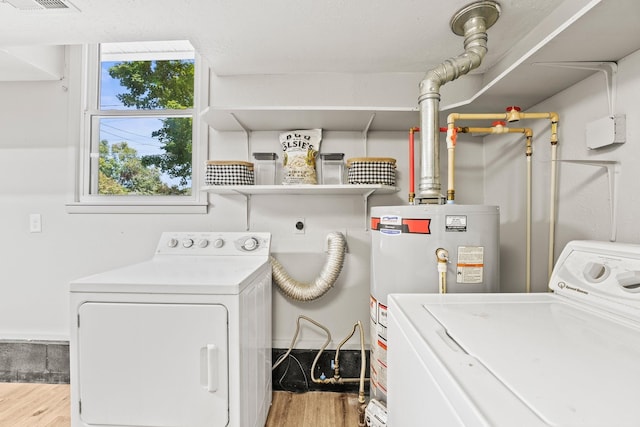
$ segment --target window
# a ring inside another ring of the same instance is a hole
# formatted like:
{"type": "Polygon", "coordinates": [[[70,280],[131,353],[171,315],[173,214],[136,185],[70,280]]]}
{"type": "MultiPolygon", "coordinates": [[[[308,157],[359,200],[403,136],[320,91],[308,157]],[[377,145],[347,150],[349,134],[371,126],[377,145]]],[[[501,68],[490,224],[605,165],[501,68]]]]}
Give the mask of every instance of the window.
{"type": "Polygon", "coordinates": [[[78,201],[81,205],[106,206],[161,206],[174,208],[159,211],[176,211],[175,207],[192,205],[202,207],[195,210],[202,212],[204,204],[199,204],[198,189],[200,146],[198,136],[207,132],[199,132],[197,116],[199,92],[205,85],[199,84],[200,73],[198,67],[198,58],[189,42],[185,41],[165,42],[106,43],[86,47],[84,58],[86,69],[82,145],[80,162],[81,170],[78,201]]]}

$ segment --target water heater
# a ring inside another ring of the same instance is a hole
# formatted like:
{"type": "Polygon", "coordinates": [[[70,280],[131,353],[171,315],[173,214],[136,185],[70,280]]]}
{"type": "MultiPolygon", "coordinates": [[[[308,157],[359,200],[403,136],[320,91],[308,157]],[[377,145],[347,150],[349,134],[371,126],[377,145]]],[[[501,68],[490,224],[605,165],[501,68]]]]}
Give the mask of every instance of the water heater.
{"type": "Polygon", "coordinates": [[[466,293],[499,292],[499,210],[497,206],[447,204],[443,205],[374,206],[371,211],[371,284],[370,307],[371,314],[370,397],[386,403],[387,335],[387,296],[391,293],[436,293],[444,291],[452,293],[466,293]]]}

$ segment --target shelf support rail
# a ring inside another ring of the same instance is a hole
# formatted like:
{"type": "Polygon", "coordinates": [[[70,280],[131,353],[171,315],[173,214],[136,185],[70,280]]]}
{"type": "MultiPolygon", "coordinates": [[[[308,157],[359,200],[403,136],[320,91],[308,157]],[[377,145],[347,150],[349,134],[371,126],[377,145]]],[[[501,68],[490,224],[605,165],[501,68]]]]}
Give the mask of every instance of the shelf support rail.
{"type": "Polygon", "coordinates": [[[242,129],[245,135],[246,140],[247,152],[247,156],[248,162],[251,158],[251,130],[237,117],[235,113],[231,112],[232,113],[229,113],[242,129]]]}
{"type": "Polygon", "coordinates": [[[618,67],[616,62],[606,61],[595,62],[587,61],[567,61],[565,62],[554,62],[534,63],[534,65],[563,68],[584,69],[602,72],[605,76],[608,101],[609,105],[609,114],[612,118],[615,114],[615,109],[617,85],[617,71],[618,67]]]}
{"type": "Polygon", "coordinates": [[[615,177],[620,174],[620,164],[618,161],[602,160],[560,160],[559,162],[576,164],[599,167],[606,169],[609,189],[609,205],[611,221],[610,238],[610,242],[615,242],[617,238],[617,203],[618,183],[615,177]]]}
{"type": "Polygon", "coordinates": [[[373,189],[363,194],[364,209],[365,227],[365,231],[369,231],[369,217],[368,202],[369,196],[375,192],[375,190],[373,189]]]}
{"type": "Polygon", "coordinates": [[[366,126],[365,127],[362,132],[364,147],[364,156],[367,157],[368,155],[368,136],[370,128],[375,118],[376,114],[377,113],[373,112],[366,126]]]}
{"type": "Polygon", "coordinates": [[[235,194],[243,196],[245,199],[245,220],[246,222],[245,231],[249,231],[251,222],[250,223],[251,213],[251,194],[236,190],[235,189],[234,194],[235,194]]]}

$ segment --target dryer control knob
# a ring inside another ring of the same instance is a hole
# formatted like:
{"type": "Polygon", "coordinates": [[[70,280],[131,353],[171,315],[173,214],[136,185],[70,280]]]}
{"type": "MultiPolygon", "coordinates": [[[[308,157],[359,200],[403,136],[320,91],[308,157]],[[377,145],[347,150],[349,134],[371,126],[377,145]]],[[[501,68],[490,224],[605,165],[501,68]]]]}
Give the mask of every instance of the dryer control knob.
{"type": "Polygon", "coordinates": [[[185,248],[189,248],[193,246],[194,242],[193,239],[184,239],[182,242],[182,246],[185,248]]]}
{"type": "Polygon", "coordinates": [[[252,251],[258,248],[259,244],[258,240],[255,238],[251,237],[244,241],[243,248],[248,251],[252,251]]]}
{"type": "Polygon", "coordinates": [[[215,248],[222,248],[224,245],[224,240],[221,238],[216,238],[218,239],[214,240],[213,244],[215,248]]]}
{"type": "Polygon", "coordinates": [[[200,239],[197,244],[199,248],[206,248],[208,246],[209,242],[207,239],[200,239]]]}
{"type": "Polygon", "coordinates": [[[178,244],[178,240],[174,238],[172,238],[167,241],[167,246],[171,248],[175,248],[178,244]]]}

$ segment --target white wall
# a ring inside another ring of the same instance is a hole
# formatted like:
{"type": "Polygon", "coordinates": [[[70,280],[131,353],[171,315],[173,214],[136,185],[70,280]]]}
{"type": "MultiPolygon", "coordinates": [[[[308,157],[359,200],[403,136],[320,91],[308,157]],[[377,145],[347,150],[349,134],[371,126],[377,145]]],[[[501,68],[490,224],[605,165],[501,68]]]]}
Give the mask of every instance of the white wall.
{"type": "MultiPolygon", "coordinates": [[[[332,231],[340,231],[346,234],[348,250],[343,271],[333,289],[320,299],[310,302],[298,302],[290,300],[277,290],[274,295],[274,347],[287,348],[295,331],[297,316],[304,314],[322,323],[331,330],[335,344],[348,334],[353,324],[359,320],[364,324],[368,342],[369,304],[369,279],[370,235],[368,229],[369,215],[361,195],[318,196],[252,195],[250,203],[250,229],[255,230],[267,230],[273,233],[273,254],[284,266],[292,277],[302,282],[311,282],[318,275],[325,260],[324,243],[327,234],[332,231]],[[298,218],[304,218],[306,223],[305,234],[297,234],[294,225],[298,218]]],[[[369,198],[369,206],[406,204],[408,189],[408,132],[373,132],[368,135],[367,152],[369,156],[395,157],[398,162],[397,184],[402,188],[398,193],[387,195],[374,195],[369,198]]],[[[211,195],[211,213],[216,229],[234,224],[232,228],[241,229],[246,226],[246,211],[244,197],[211,195]]],[[[481,153],[481,145],[472,145],[458,159],[462,176],[470,176],[472,170],[476,179],[469,179],[460,191],[465,194],[468,203],[480,203],[482,199],[482,168],[472,163],[481,153]]],[[[364,156],[364,144],[362,134],[355,132],[340,132],[324,131],[321,152],[344,152],[346,158],[364,156]]],[[[247,140],[232,132],[213,132],[210,153],[210,158],[244,159],[247,154],[247,140]]],[[[250,145],[253,151],[276,152],[281,162],[282,154],[278,140],[279,132],[252,132],[250,145]]],[[[319,348],[325,340],[323,332],[303,321],[303,325],[298,348],[319,348]]],[[[345,348],[357,348],[357,340],[353,339],[345,348]]]]}
{"type": "MultiPolygon", "coordinates": [[[[210,212],[205,215],[124,215],[68,214],[64,205],[71,200],[74,149],[78,130],[69,125],[69,90],[77,81],[0,83],[0,208],[1,212],[0,231],[4,243],[0,247],[0,339],[69,339],[68,282],[75,278],[150,257],[160,232],[168,230],[237,230],[246,228],[246,202],[242,196],[210,196],[210,212]],[[29,233],[29,216],[32,212],[42,214],[43,233],[29,233]]],[[[330,230],[346,231],[349,248],[344,271],[331,293],[312,303],[291,302],[275,291],[274,339],[276,346],[288,346],[298,314],[306,314],[328,325],[336,340],[344,336],[356,320],[368,323],[369,265],[369,234],[366,228],[368,214],[360,197],[352,196],[321,197],[252,196],[249,228],[274,232],[274,252],[294,278],[305,281],[314,278],[325,259],[322,241],[330,230]],[[293,219],[304,216],[308,227],[304,235],[293,234],[293,219]]],[[[591,151],[585,148],[585,124],[608,114],[604,78],[598,73],[528,111],[556,111],[560,114],[559,137],[559,158],[568,160],[595,159],[619,161],[617,205],[618,241],[640,243],[640,228],[635,217],[640,201],[634,187],[640,178],[637,163],[640,153],[636,148],[640,112],[633,95],[639,88],[640,53],[636,53],[619,62],[616,112],[627,114],[627,144],[591,151]]],[[[515,136],[487,137],[483,145],[467,136],[472,143],[459,143],[456,197],[459,203],[499,204],[501,211],[501,279],[503,291],[514,292],[524,289],[524,140],[515,136]]],[[[607,240],[610,234],[609,201],[606,172],[596,167],[561,163],[559,167],[559,190],[556,255],[569,239],[584,238],[607,240]]],[[[519,123],[534,128],[534,237],[533,290],[546,290],[549,168],[549,122],[519,123]]],[[[407,189],[407,132],[373,132],[368,135],[367,155],[397,157],[400,193],[371,197],[370,205],[405,204],[407,189]]],[[[377,78],[375,95],[348,94],[349,101],[357,105],[409,106],[412,89],[395,92],[393,87],[414,77],[377,78]]],[[[210,131],[209,158],[250,158],[245,134],[210,131]]],[[[325,130],[322,151],[340,151],[351,157],[365,154],[362,134],[325,130]]],[[[265,83],[256,103],[266,105],[285,91],[303,91],[309,80],[300,78],[271,87],[265,83]]],[[[252,132],[250,142],[252,151],[279,151],[278,132],[252,132]]],[[[317,347],[324,337],[309,328],[304,328],[301,346],[317,347]]],[[[344,91],[324,95],[325,105],[346,103],[344,91]]],[[[309,105],[312,97],[305,95],[299,103],[309,105]]]]}
{"type": "MultiPolygon", "coordinates": [[[[291,301],[277,290],[274,299],[274,346],[287,348],[295,331],[297,316],[304,314],[326,325],[334,337],[334,345],[350,332],[352,325],[359,320],[364,324],[367,341],[369,336],[369,263],[370,251],[368,225],[369,215],[362,196],[251,196],[249,228],[273,232],[273,254],[284,266],[292,277],[303,282],[311,282],[319,273],[326,257],[322,247],[326,236],[331,230],[346,233],[348,248],[344,269],[333,290],[320,299],[310,302],[291,301]],[[306,218],[305,235],[296,234],[294,226],[297,218],[306,218]]],[[[342,106],[411,108],[416,107],[421,74],[318,74],[222,77],[212,76],[211,104],[218,106],[342,106]]],[[[402,189],[396,194],[370,196],[369,206],[406,204],[409,184],[408,171],[408,132],[371,132],[365,137],[359,132],[340,132],[324,129],[320,152],[345,152],[345,158],[367,156],[396,158],[398,167],[397,185],[402,189]]],[[[279,132],[254,131],[247,135],[242,132],[223,132],[211,131],[209,157],[213,159],[236,160],[251,160],[251,152],[276,152],[282,162],[282,151],[279,141],[279,132]]],[[[478,161],[482,156],[482,145],[471,143],[458,159],[462,183],[460,189],[462,203],[482,203],[482,164],[478,161]]],[[[230,226],[240,228],[246,225],[245,202],[243,196],[225,196],[211,195],[214,228],[230,226]]],[[[325,338],[323,332],[303,321],[298,348],[320,348],[325,338]]],[[[357,348],[358,340],[354,338],[345,348],[357,348]]],[[[447,99],[456,100],[458,93],[453,89],[447,99]]],[[[418,146],[416,162],[418,166],[420,150],[418,146]]],[[[295,129],[297,125],[293,121],[289,130],[295,129]]],[[[446,158],[440,159],[444,170],[446,158]]],[[[441,151],[445,151],[443,140],[441,151]]]]}
{"type": "Polygon", "coordinates": [[[168,230],[211,229],[207,216],[197,215],[84,215],[67,213],[65,204],[72,201],[74,164],[73,153],[79,130],[69,127],[68,105],[78,81],[65,80],[41,82],[0,82],[0,171],[0,235],[3,239],[0,248],[0,339],[51,339],[69,340],[68,283],[73,279],[149,257],[153,252],[160,232],[168,230]],[[29,233],[29,216],[33,212],[42,216],[42,233],[29,233]]]}
{"type": "MultiPolygon", "coordinates": [[[[211,195],[209,213],[204,215],[86,214],[68,214],[64,205],[72,200],[75,150],[78,139],[78,70],[71,69],[64,81],[0,83],[0,205],[1,212],[0,231],[4,243],[0,245],[0,339],[68,339],[69,330],[68,283],[76,278],[151,257],[160,233],[169,230],[244,230],[247,225],[247,207],[244,197],[211,195]],[[42,233],[29,233],[29,216],[32,212],[42,215],[42,233]]],[[[346,335],[356,320],[362,321],[368,338],[369,253],[368,214],[361,196],[310,196],[301,198],[284,196],[253,196],[250,205],[250,229],[272,231],[274,253],[295,279],[310,281],[318,274],[325,259],[323,242],[328,231],[338,230],[346,232],[349,250],[343,272],[334,288],[321,299],[308,303],[292,302],[274,290],[274,345],[288,347],[298,314],[305,314],[325,324],[334,336],[333,346],[346,335]],[[293,233],[294,218],[305,217],[307,229],[303,235],[293,233]]],[[[248,82],[233,78],[222,84],[215,79],[211,95],[212,103],[253,100],[257,105],[314,105],[314,100],[321,92],[323,105],[411,106],[417,101],[417,75],[392,75],[352,76],[318,75],[293,77],[267,76],[248,82]],[[310,91],[309,84],[318,84],[310,91]]],[[[325,129],[321,151],[344,152],[346,156],[389,156],[398,159],[398,193],[370,197],[370,205],[404,205],[408,189],[407,132],[371,132],[365,149],[364,137],[358,132],[337,132],[325,129]]],[[[244,133],[212,131],[210,135],[209,158],[249,159],[249,151],[279,151],[278,132],[252,132],[249,144],[244,133]]],[[[475,160],[482,155],[478,145],[460,154],[458,164],[475,178],[460,186],[460,194],[467,194],[468,203],[480,203],[482,199],[482,171],[475,160]]],[[[323,335],[305,325],[298,348],[317,348],[325,340],[323,335]]],[[[357,348],[355,341],[346,347],[357,348]]]]}
{"type": "MultiPolygon", "coordinates": [[[[608,115],[608,101],[604,75],[598,73],[531,108],[527,112],[543,112],[554,111],[559,114],[558,139],[558,191],[555,260],[568,241],[578,239],[610,240],[611,234],[610,196],[606,168],[563,162],[567,160],[619,162],[620,172],[615,178],[618,188],[615,203],[617,207],[617,242],[640,243],[640,229],[637,218],[640,206],[637,184],[640,180],[638,133],[640,125],[640,108],[635,95],[640,89],[640,52],[635,52],[619,62],[615,114],[626,114],[626,143],[588,151],[585,138],[587,124],[608,115]]],[[[525,240],[525,164],[522,138],[507,136],[485,139],[485,203],[501,205],[501,282],[503,291],[520,292],[524,290],[525,240]]],[[[533,240],[532,287],[534,291],[545,291],[547,287],[547,274],[550,171],[550,126],[548,120],[538,121],[520,121],[517,126],[534,128],[533,184],[533,240]]],[[[543,72],[554,72],[551,68],[543,72]]]]}

